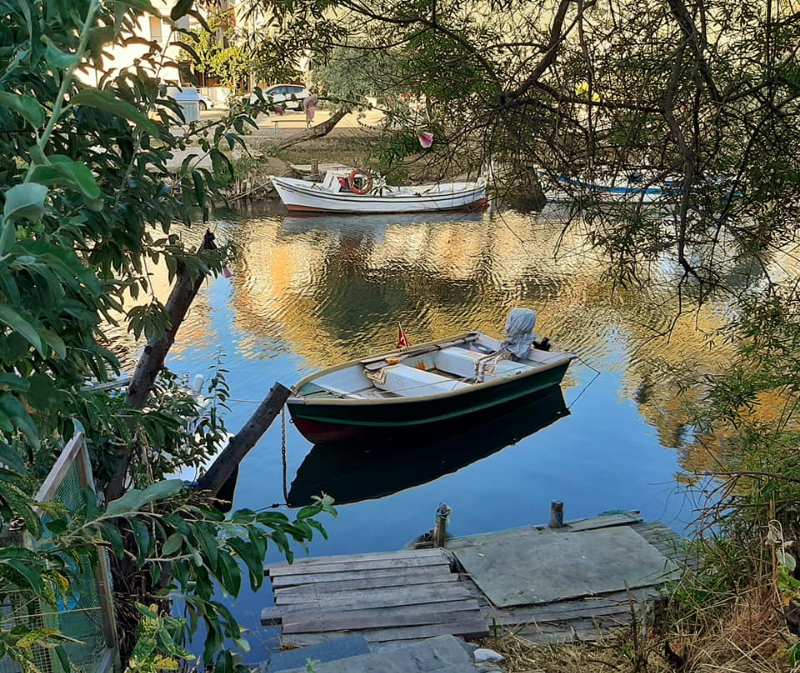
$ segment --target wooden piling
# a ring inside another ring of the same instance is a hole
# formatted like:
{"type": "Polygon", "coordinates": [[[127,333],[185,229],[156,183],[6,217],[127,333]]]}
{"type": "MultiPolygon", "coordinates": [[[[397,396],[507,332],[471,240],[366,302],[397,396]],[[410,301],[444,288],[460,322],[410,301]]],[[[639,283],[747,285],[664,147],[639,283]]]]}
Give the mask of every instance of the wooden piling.
{"type": "Polygon", "coordinates": [[[564,505],[563,501],[551,501],[551,511],[549,525],[550,528],[560,528],[564,526],[564,505]]]}
{"type": "Polygon", "coordinates": [[[433,540],[434,547],[440,547],[442,548],[446,546],[447,524],[448,518],[452,510],[445,503],[441,503],[437,509],[436,520],[434,529],[433,540]]]}

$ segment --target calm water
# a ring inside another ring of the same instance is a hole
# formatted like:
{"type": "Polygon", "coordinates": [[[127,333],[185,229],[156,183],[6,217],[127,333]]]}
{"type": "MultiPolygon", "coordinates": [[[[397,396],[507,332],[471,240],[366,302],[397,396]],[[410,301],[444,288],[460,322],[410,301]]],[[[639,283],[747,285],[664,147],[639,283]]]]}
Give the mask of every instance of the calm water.
{"type": "MultiPolygon", "coordinates": [[[[453,437],[426,437],[408,447],[408,456],[382,458],[381,447],[361,447],[358,454],[313,448],[287,421],[286,440],[288,484],[293,502],[324,489],[340,497],[339,518],[323,520],[331,539],[313,541],[312,556],[397,549],[433,526],[435,509],[443,500],[453,509],[451,532],[469,534],[548,521],[550,500],[564,499],[567,519],[594,515],[604,510],[637,509],[648,519],[660,519],[680,532],[691,519],[693,503],[679,491],[676,475],[709,464],[682,418],[682,399],[667,372],[670,365],[713,371],[728,355],[722,347],[709,347],[726,318],[724,306],[707,305],[676,322],[670,339],[661,336],[675,321],[674,270],[666,263],[657,268],[647,289],[615,288],[603,273],[606,263],[587,247],[579,233],[562,238],[562,221],[552,212],[545,216],[504,215],[387,217],[293,217],[259,213],[216,222],[218,237],[236,240],[240,253],[231,279],[217,279],[203,289],[170,357],[172,369],[190,374],[205,372],[222,350],[234,401],[228,423],[233,432],[241,426],[275,380],[289,386],[312,370],[393,347],[400,322],[412,344],[474,329],[500,336],[508,310],[517,305],[538,311],[537,335],[550,337],[556,348],[579,353],[563,382],[563,392],[484,425],[472,425],[453,437]]],[[[284,502],[281,453],[281,424],[277,421],[242,465],[234,506],[257,509],[284,502]]],[[[270,591],[243,596],[233,604],[238,619],[253,630],[251,661],[262,660],[271,633],[258,624],[260,609],[270,604],[270,591]]]]}

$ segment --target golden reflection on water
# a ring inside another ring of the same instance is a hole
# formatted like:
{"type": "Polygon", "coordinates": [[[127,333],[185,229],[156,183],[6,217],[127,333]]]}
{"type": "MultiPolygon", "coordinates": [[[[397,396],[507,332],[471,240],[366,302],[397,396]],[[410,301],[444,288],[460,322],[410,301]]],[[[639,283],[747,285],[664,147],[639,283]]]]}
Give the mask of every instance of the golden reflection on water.
{"type": "MultiPolygon", "coordinates": [[[[720,438],[696,438],[689,436],[686,406],[703,394],[700,388],[681,389],[669,368],[701,374],[718,373],[734,352],[719,334],[729,319],[726,305],[709,302],[697,309],[684,296],[681,316],[675,290],[677,274],[667,262],[657,266],[646,287],[620,287],[607,275],[608,261],[589,246],[578,225],[565,232],[559,216],[541,217],[506,214],[463,215],[287,217],[270,215],[218,221],[218,239],[233,239],[239,251],[232,279],[211,281],[227,285],[201,291],[172,351],[176,354],[195,344],[215,344],[253,360],[292,354],[302,359],[305,372],[394,347],[399,322],[413,344],[475,329],[500,337],[509,308],[527,305],[538,312],[537,334],[550,337],[558,349],[571,350],[592,366],[620,377],[620,395],[636,402],[640,414],[656,429],[661,446],[682,449],[684,469],[713,467],[720,438]],[[215,319],[211,296],[222,293],[232,325],[215,319]]],[[[159,296],[167,295],[166,270],[154,269],[151,274],[159,296]]],[[[575,385],[575,379],[568,376],[564,386],[575,385]]]]}
{"type": "Polygon", "coordinates": [[[396,222],[397,218],[320,218],[253,219],[234,225],[241,256],[234,276],[231,300],[236,328],[245,339],[240,344],[250,358],[268,356],[276,338],[315,369],[392,345],[399,322],[413,341],[421,342],[473,329],[500,335],[509,308],[526,304],[538,312],[538,332],[591,362],[614,354],[612,367],[628,370],[631,364],[659,356],[673,364],[693,357],[708,366],[724,355],[719,347],[710,350],[708,342],[725,323],[725,315],[711,303],[696,312],[688,311],[676,321],[678,305],[668,273],[645,288],[617,288],[606,275],[607,263],[590,250],[579,232],[563,236],[559,224],[524,216],[484,217],[474,219],[396,222]],[[672,327],[671,339],[663,335],[672,327]]]}

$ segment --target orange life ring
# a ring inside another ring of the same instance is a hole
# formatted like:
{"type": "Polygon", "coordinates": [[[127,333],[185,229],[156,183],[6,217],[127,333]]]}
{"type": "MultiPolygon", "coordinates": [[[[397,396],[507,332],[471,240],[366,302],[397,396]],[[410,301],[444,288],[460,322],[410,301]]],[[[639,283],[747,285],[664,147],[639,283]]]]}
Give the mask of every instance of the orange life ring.
{"type": "Polygon", "coordinates": [[[371,191],[374,183],[372,174],[368,171],[358,168],[350,171],[349,178],[350,191],[355,194],[362,195],[366,194],[371,191]],[[355,177],[362,176],[367,178],[366,184],[360,188],[355,185],[355,177]]]}

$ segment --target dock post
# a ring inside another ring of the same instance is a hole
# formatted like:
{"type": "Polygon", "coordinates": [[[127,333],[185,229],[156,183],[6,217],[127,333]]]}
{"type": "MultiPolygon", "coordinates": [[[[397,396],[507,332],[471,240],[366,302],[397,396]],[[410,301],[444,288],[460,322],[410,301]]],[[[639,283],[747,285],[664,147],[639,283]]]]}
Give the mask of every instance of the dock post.
{"type": "Polygon", "coordinates": [[[441,548],[445,547],[447,530],[447,522],[452,510],[445,503],[441,503],[437,510],[433,539],[434,547],[441,548]]]}
{"type": "Polygon", "coordinates": [[[549,525],[550,528],[559,528],[564,526],[564,505],[563,501],[551,501],[551,511],[549,525]]]}
{"type": "Polygon", "coordinates": [[[319,166],[319,159],[311,159],[311,170],[310,177],[320,177],[319,166]]]}

